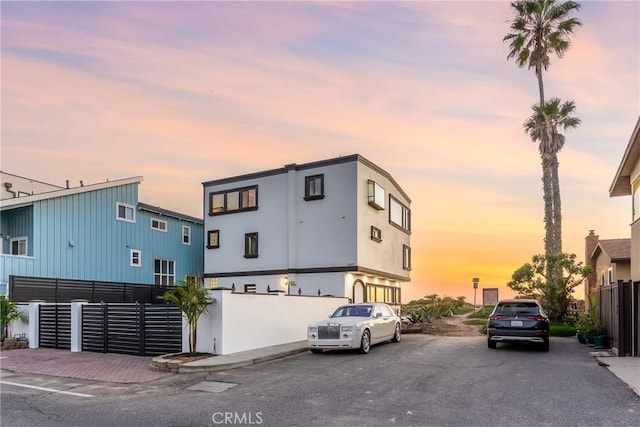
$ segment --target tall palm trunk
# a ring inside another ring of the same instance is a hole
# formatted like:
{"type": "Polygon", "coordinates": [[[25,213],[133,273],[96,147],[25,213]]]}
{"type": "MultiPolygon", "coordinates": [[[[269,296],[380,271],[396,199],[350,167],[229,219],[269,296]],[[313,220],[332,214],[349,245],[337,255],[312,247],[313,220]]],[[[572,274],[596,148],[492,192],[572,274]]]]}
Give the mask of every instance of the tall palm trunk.
{"type": "MultiPolygon", "coordinates": [[[[542,178],[543,190],[544,212],[545,232],[544,244],[545,248],[545,254],[547,257],[553,254],[554,230],[553,221],[553,178],[551,169],[551,159],[548,153],[541,153],[543,174],[542,178]]],[[[547,264],[547,273],[549,273],[549,267],[547,264]]],[[[548,274],[547,277],[551,277],[548,274]]]]}
{"type": "Polygon", "coordinates": [[[559,164],[556,152],[553,151],[551,161],[551,173],[553,193],[553,214],[554,236],[554,245],[553,250],[556,255],[562,254],[562,223],[561,202],[559,178],[559,164]]]}
{"type": "MultiPolygon", "coordinates": [[[[555,153],[550,153],[547,148],[552,137],[551,130],[547,125],[547,132],[542,132],[540,136],[541,140],[539,145],[542,162],[543,175],[542,179],[543,185],[544,214],[545,232],[544,246],[547,259],[558,254],[555,250],[557,246],[557,238],[556,233],[557,227],[555,223],[555,185],[553,165],[555,153]]],[[[536,68],[536,74],[538,82],[540,107],[544,111],[544,86],[542,72],[542,68],[538,65],[536,68]]],[[[553,282],[557,274],[551,262],[546,265],[546,277],[553,282]]]]}

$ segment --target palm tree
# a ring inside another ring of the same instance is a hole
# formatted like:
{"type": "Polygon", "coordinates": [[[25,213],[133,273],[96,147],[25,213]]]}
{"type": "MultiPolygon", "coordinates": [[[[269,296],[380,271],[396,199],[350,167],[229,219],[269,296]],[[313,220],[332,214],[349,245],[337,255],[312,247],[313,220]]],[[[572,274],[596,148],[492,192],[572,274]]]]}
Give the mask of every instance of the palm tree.
{"type": "MultiPolygon", "coordinates": [[[[547,237],[551,229],[554,238],[547,248],[554,254],[548,258],[553,259],[562,254],[561,237],[561,202],[559,185],[557,153],[563,148],[565,141],[565,136],[559,132],[576,128],[582,120],[573,116],[576,107],[573,101],[562,102],[557,98],[553,98],[542,106],[538,105],[532,106],[533,114],[523,125],[525,132],[529,135],[533,142],[539,142],[539,150],[542,161],[545,204],[550,203],[553,211],[553,227],[546,226],[547,237]]],[[[560,283],[562,272],[561,266],[548,263],[549,273],[547,277],[552,278],[552,287],[560,283]]]]}
{"type": "MultiPolygon", "coordinates": [[[[519,68],[526,66],[530,69],[534,69],[538,84],[539,96],[539,108],[544,111],[545,102],[543,78],[543,71],[547,71],[550,64],[550,56],[554,54],[561,58],[570,46],[569,37],[577,26],[583,25],[578,19],[569,15],[580,10],[580,4],[570,1],[558,3],[554,0],[522,0],[511,3],[515,16],[510,26],[511,32],[504,37],[502,41],[508,41],[510,49],[507,59],[514,59],[519,68]]],[[[543,197],[545,208],[545,252],[548,257],[556,256],[562,253],[560,192],[559,187],[557,153],[564,143],[564,136],[558,146],[558,140],[553,140],[554,122],[544,123],[544,115],[535,119],[537,126],[543,126],[545,130],[536,132],[540,142],[539,149],[542,160],[543,176],[543,197]]],[[[553,276],[558,281],[561,277],[553,276]]]]}
{"type": "Polygon", "coordinates": [[[207,312],[208,306],[215,303],[215,299],[209,297],[205,288],[202,284],[188,276],[185,281],[181,282],[177,286],[166,291],[161,298],[168,302],[177,306],[186,318],[189,326],[189,350],[192,355],[196,355],[197,343],[197,326],[199,317],[203,314],[207,312]]]}
{"type": "Polygon", "coordinates": [[[4,296],[0,296],[0,322],[1,338],[3,342],[8,336],[8,331],[9,327],[15,320],[19,320],[25,323],[26,321],[26,315],[19,310],[18,306],[15,302],[10,300],[4,296]]]}

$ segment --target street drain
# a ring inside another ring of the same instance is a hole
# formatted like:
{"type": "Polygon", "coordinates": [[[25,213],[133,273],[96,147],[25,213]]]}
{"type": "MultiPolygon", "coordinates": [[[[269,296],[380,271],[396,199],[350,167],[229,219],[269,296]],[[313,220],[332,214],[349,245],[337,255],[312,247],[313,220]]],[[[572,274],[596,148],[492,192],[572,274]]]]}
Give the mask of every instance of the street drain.
{"type": "Polygon", "coordinates": [[[201,391],[213,393],[219,393],[227,390],[237,385],[238,384],[232,383],[223,382],[207,381],[202,381],[187,388],[187,390],[201,391]]]}

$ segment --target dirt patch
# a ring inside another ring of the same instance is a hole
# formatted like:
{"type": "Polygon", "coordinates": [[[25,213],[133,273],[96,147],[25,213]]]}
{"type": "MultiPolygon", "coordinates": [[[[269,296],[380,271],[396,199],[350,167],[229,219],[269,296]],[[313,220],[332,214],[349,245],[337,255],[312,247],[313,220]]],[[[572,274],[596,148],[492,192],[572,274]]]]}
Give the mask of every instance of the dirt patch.
{"type": "Polygon", "coordinates": [[[183,353],[164,355],[163,358],[167,360],[182,362],[183,363],[195,361],[212,357],[215,356],[211,353],[197,353],[193,354],[186,352],[188,353],[183,353]]]}
{"type": "MultiPolygon", "coordinates": [[[[454,316],[437,319],[433,319],[429,322],[422,323],[420,326],[416,325],[408,325],[407,328],[410,329],[414,328],[414,332],[419,332],[426,334],[444,336],[475,336],[484,335],[481,331],[481,326],[475,325],[468,325],[463,322],[467,320],[467,315],[454,315],[454,316]]],[[[409,330],[405,332],[410,332],[409,330]]]]}

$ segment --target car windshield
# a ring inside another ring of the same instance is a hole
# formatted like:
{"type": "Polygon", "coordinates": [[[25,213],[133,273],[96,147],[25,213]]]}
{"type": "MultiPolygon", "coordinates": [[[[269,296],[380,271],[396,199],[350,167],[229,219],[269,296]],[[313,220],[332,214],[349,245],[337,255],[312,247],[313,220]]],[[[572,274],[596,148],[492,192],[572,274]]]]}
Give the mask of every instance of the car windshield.
{"type": "Polygon", "coordinates": [[[495,314],[506,315],[519,315],[523,314],[532,315],[536,315],[540,314],[537,304],[533,303],[526,303],[519,302],[515,303],[509,303],[499,304],[496,308],[495,314]]]}
{"type": "Polygon", "coordinates": [[[356,306],[344,306],[340,307],[333,313],[332,318],[345,317],[371,317],[372,307],[371,305],[358,305],[356,306]]]}

